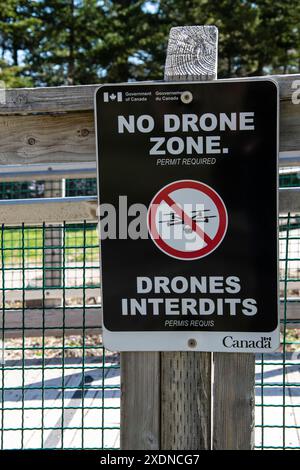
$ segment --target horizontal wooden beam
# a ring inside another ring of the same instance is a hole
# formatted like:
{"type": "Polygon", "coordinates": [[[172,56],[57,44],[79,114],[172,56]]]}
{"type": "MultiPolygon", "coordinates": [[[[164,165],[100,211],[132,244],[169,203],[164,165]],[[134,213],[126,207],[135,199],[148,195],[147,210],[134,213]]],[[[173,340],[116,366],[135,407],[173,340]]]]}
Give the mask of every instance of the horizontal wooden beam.
{"type": "MultiPolygon", "coordinates": [[[[92,85],[69,86],[51,87],[27,88],[5,89],[5,97],[4,102],[0,103],[0,114],[4,115],[8,115],[44,113],[55,113],[93,110],[94,104],[94,93],[101,84],[94,84],[92,85]]],[[[291,86],[296,80],[300,80],[300,74],[290,74],[286,75],[277,75],[258,77],[244,77],[248,80],[253,80],[271,78],[275,80],[280,86],[280,99],[283,101],[290,101],[292,94],[296,89],[291,86]]],[[[227,79],[218,80],[218,82],[228,81],[227,79]]],[[[239,78],[235,80],[240,80],[243,78],[239,78]]],[[[146,84],[152,82],[143,82],[146,84]]],[[[231,81],[236,79],[230,79],[231,81]]]]}
{"type": "Polygon", "coordinates": [[[21,114],[50,113],[69,112],[89,110],[93,110],[93,99],[95,91],[100,85],[93,85],[67,86],[51,87],[27,88],[5,89],[4,102],[0,104],[0,114],[12,115],[21,114]]]}
{"type": "MultiPolygon", "coordinates": [[[[99,329],[102,325],[101,306],[101,297],[100,288],[95,286],[94,288],[66,288],[63,293],[62,289],[57,288],[44,290],[44,295],[42,289],[28,289],[23,293],[22,289],[5,290],[5,299],[8,304],[19,303],[25,301],[24,319],[23,323],[23,312],[22,308],[5,310],[4,325],[3,323],[3,309],[0,309],[0,329],[3,325],[6,331],[6,337],[21,337],[24,325],[26,332],[26,336],[32,336],[39,335],[44,320],[46,330],[45,334],[49,336],[61,336],[63,333],[63,324],[65,324],[65,335],[81,334],[84,322],[87,334],[99,334],[99,329]],[[48,301],[51,299],[60,299],[62,305],[55,308],[47,308],[43,311],[41,304],[43,298],[48,301]],[[63,308],[62,303],[63,295],[65,302],[77,300],[77,304],[63,308]],[[81,304],[83,297],[83,289],[84,291],[84,297],[89,304],[84,308],[81,304]],[[83,311],[85,316],[83,321],[83,311]]],[[[286,305],[286,310],[287,328],[299,328],[300,322],[300,301],[296,298],[288,298],[286,305]]],[[[280,302],[280,318],[284,321],[285,314],[283,298],[280,302]]],[[[0,294],[0,308],[2,297],[0,294]]]]}
{"type": "MultiPolygon", "coordinates": [[[[36,180],[37,181],[69,179],[77,179],[96,178],[96,161],[90,162],[57,163],[26,164],[6,165],[0,165],[0,180],[3,182],[20,182],[36,180]]],[[[286,167],[286,170],[292,173],[300,164],[300,151],[298,152],[280,152],[279,157],[279,162],[281,167],[286,167]]]]}
{"type": "MultiPolygon", "coordinates": [[[[57,87],[26,89],[16,89],[6,90],[6,97],[5,102],[0,104],[0,165],[52,163],[96,162],[93,103],[94,94],[99,85],[83,86],[57,87]]],[[[293,75],[271,76],[279,85],[280,91],[280,150],[281,154],[280,165],[300,165],[300,105],[293,104],[291,98],[295,88],[293,84],[300,79],[300,74],[293,75]]],[[[251,80],[258,79],[252,76],[251,80]]],[[[258,77],[262,79],[266,77],[258,77]]]]}
{"type": "Polygon", "coordinates": [[[280,166],[282,170],[287,170],[290,172],[295,171],[295,167],[299,167],[300,165],[300,150],[296,150],[296,151],[286,151],[279,152],[279,166],[280,166]]]}
{"type": "MultiPolygon", "coordinates": [[[[85,288],[81,287],[71,288],[73,287],[65,287],[63,295],[63,289],[56,288],[46,289],[39,288],[31,289],[15,288],[11,289],[5,288],[5,302],[10,303],[15,302],[22,303],[24,299],[26,304],[33,301],[38,301],[42,302],[43,297],[45,300],[60,299],[64,298],[67,303],[71,298],[74,304],[74,299],[79,299],[83,300],[83,291],[85,300],[89,304],[92,302],[100,305],[100,290],[99,286],[85,288]]],[[[2,305],[2,291],[1,289],[0,302],[0,308],[2,305]]],[[[76,305],[80,307],[79,300],[76,305]]]]}
{"type": "Polygon", "coordinates": [[[20,115],[0,116],[0,164],[3,165],[53,163],[63,163],[86,162],[95,161],[95,141],[94,118],[93,112],[89,112],[36,115],[20,115]]]}
{"type": "Polygon", "coordinates": [[[298,213],[300,213],[300,188],[296,187],[292,188],[280,188],[279,193],[279,211],[281,214],[285,214],[289,212],[298,213]]]}
{"type": "MultiPolygon", "coordinates": [[[[3,324],[3,310],[0,311],[0,328],[4,328],[5,334],[5,338],[21,337],[24,329],[26,337],[40,336],[43,329],[45,336],[56,336],[81,335],[83,332],[83,324],[85,334],[99,334],[102,327],[102,314],[100,306],[91,307],[89,306],[85,308],[78,306],[76,308],[70,307],[63,309],[62,307],[52,308],[48,308],[44,310],[38,308],[34,309],[26,308],[23,321],[23,313],[22,309],[14,310],[6,309],[3,324]]],[[[287,303],[287,321],[286,326],[288,329],[295,328],[299,328],[300,316],[300,302],[291,301],[287,303]]],[[[282,321],[284,317],[284,307],[282,301],[280,311],[282,321]]]]}
{"type": "Polygon", "coordinates": [[[65,308],[67,309],[57,308],[54,309],[48,308],[44,311],[41,309],[26,309],[24,313],[24,319],[22,310],[5,310],[5,315],[3,320],[3,311],[0,311],[0,329],[4,328],[4,337],[7,338],[21,337],[24,331],[26,337],[31,337],[44,335],[47,336],[56,336],[60,337],[64,334],[66,336],[70,335],[97,334],[101,331],[102,323],[101,307],[78,308],[65,308]]]}
{"type": "Polygon", "coordinates": [[[43,223],[60,223],[67,222],[72,223],[97,222],[97,196],[79,196],[77,197],[55,198],[21,199],[5,200],[0,200],[0,205],[1,223],[8,225],[18,225],[24,223],[34,225],[40,225],[43,223]]]}
{"type": "MultiPolygon", "coordinates": [[[[286,303],[286,327],[290,329],[295,328],[299,329],[300,327],[300,303],[299,299],[295,298],[293,299],[289,299],[286,303]]],[[[285,317],[285,312],[284,303],[281,299],[280,306],[280,318],[282,322],[284,321],[285,317]]]]}
{"type": "MultiPolygon", "coordinates": [[[[62,289],[47,289],[43,291],[39,289],[25,290],[25,294],[22,289],[5,290],[5,299],[8,304],[19,303],[25,302],[24,318],[22,308],[14,309],[10,308],[4,309],[5,314],[3,319],[3,309],[0,310],[0,328],[4,328],[5,332],[5,338],[22,337],[23,328],[26,336],[40,336],[44,325],[44,332],[45,336],[55,336],[82,335],[84,326],[84,333],[89,334],[99,334],[102,326],[102,317],[100,291],[99,287],[90,288],[66,288],[63,293],[62,289]],[[55,299],[59,301],[61,306],[53,308],[48,307],[43,310],[41,306],[44,297],[45,303],[51,299],[55,299]],[[62,307],[63,297],[65,302],[74,301],[78,299],[77,305],[62,307]],[[83,290],[85,299],[89,304],[84,307],[80,303],[83,298],[83,290]]],[[[1,296],[0,297],[0,307],[1,305],[1,296]]]]}
{"type": "MultiPolygon", "coordinates": [[[[66,222],[70,223],[97,222],[97,196],[80,196],[78,197],[54,198],[20,199],[6,200],[0,200],[0,205],[1,223],[8,225],[16,225],[23,224],[38,225],[42,223],[61,223],[66,222]]],[[[279,190],[279,205],[280,213],[295,212],[300,212],[300,188],[284,188],[279,190]]]]}
{"type": "Polygon", "coordinates": [[[45,163],[37,164],[30,164],[4,165],[0,166],[0,178],[1,182],[30,181],[34,180],[38,181],[67,179],[90,178],[96,178],[96,161],[91,162],[56,163],[49,164],[45,163]]]}

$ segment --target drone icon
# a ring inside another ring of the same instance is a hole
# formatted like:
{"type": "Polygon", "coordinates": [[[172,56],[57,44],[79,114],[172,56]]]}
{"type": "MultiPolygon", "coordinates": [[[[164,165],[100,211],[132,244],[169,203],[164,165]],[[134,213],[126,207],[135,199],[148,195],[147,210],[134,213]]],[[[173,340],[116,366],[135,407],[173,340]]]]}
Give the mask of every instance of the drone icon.
{"type": "MultiPolygon", "coordinates": [[[[169,217],[168,218],[159,220],[159,223],[164,224],[168,226],[183,225],[183,231],[187,234],[193,233],[193,229],[185,222],[184,218],[182,218],[178,215],[173,212],[172,212],[168,214],[164,214],[169,217]]],[[[214,218],[217,216],[215,215],[209,215],[210,209],[198,210],[191,211],[191,219],[196,222],[201,223],[209,223],[210,219],[214,218]]]]}

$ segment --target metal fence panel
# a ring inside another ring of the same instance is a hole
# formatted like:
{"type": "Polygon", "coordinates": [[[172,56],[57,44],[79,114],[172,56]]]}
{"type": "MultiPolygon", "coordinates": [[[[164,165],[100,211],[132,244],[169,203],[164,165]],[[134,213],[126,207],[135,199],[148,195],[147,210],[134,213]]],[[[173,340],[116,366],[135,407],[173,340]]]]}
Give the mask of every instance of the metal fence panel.
{"type": "Polygon", "coordinates": [[[101,342],[99,260],[98,237],[95,225],[83,223],[79,225],[47,226],[35,226],[1,227],[0,241],[1,253],[1,292],[3,361],[1,373],[1,406],[0,427],[1,448],[37,448],[93,448],[119,448],[119,412],[120,374],[119,355],[104,350],[101,342]],[[46,258],[50,250],[59,251],[61,264],[53,266],[46,258]],[[97,320],[94,325],[89,321],[90,311],[99,311],[97,320]],[[49,276],[54,271],[59,278],[49,284],[49,276]],[[49,232],[57,233],[60,229],[61,237],[51,239],[49,232]],[[77,317],[78,310],[83,314],[79,323],[77,317]],[[45,243],[50,237],[53,244],[45,243]]]}
{"type": "MultiPolygon", "coordinates": [[[[0,292],[2,349],[0,427],[1,448],[21,448],[106,449],[119,448],[120,397],[120,366],[118,354],[105,351],[101,343],[99,259],[98,238],[95,224],[84,223],[80,224],[21,226],[14,227],[2,225],[0,232],[0,292]]],[[[257,449],[300,449],[300,314],[291,320],[287,319],[288,304],[300,300],[300,214],[291,213],[280,216],[280,289],[283,308],[281,352],[259,355],[256,362],[256,427],[255,440],[257,449]]],[[[44,196],[44,183],[1,183],[1,199],[44,196]]],[[[65,192],[67,196],[95,194],[96,188],[94,179],[66,181],[65,192]]],[[[281,187],[299,187],[298,171],[280,176],[281,187]]]]}
{"type": "MultiPolygon", "coordinates": [[[[300,214],[290,214],[280,216],[279,221],[280,232],[279,239],[279,259],[280,293],[284,303],[284,316],[281,322],[282,329],[280,353],[258,355],[256,363],[256,449],[300,449],[300,332],[299,328],[300,322],[300,310],[297,319],[289,320],[287,316],[287,307],[289,302],[299,301],[300,287],[300,214]]],[[[285,185],[292,185],[295,179],[294,177],[284,179],[285,185]]]]}

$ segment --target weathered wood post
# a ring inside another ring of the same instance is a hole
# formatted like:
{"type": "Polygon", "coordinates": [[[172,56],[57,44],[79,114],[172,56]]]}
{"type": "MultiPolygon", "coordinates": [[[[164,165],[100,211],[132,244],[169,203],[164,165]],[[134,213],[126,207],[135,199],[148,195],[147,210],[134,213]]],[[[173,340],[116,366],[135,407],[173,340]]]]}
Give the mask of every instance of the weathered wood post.
{"type": "Polygon", "coordinates": [[[213,406],[213,449],[218,450],[251,450],[254,446],[254,419],[255,365],[255,355],[250,353],[213,353],[214,369],[213,406]]]}
{"type": "Polygon", "coordinates": [[[160,449],[160,353],[156,352],[123,352],[121,355],[121,450],[156,450],[160,449]]]}
{"type": "MultiPolygon", "coordinates": [[[[121,407],[121,449],[172,450],[231,449],[250,449],[253,444],[254,414],[254,354],[214,353],[214,366],[212,366],[212,354],[199,352],[179,352],[147,353],[121,353],[122,390],[121,407]]],[[[212,80],[217,78],[217,48],[218,32],[216,26],[191,26],[171,28],[165,70],[165,81],[196,80],[212,80]]]]}
{"type": "MultiPolygon", "coordinates": [[[[62,229],[48,224],[45,228],[45,235],[44,239],[45,247],[45,255],[44,259],[45,267],[45,287],[61,287],[61,282],[63,273],[62,268],[62,250],[60,246],[62,245],[62,229]]],[[[48,198],[55,197],[64,197],[63,184],[63,180],[55,181],[45,181],[44,197],[48,198]]],[[[55,307],[61,305],[61,297],[44,300],[45,307],[55,307]]]]}
{"type": "MultiPolygon", "coordinates": [[[[161,354],[161,449],[175,449],[185,450],[196,449],[210,449],[211,445],[211,386],[212,372],[211,363],[212,357],[211,353],[191,352],[167,352],[161,354]]],[[[165,69],[165,81],[193,80],[212,80],[217,78],[217,51],[218,31],[215,26],[190,26],[172,28],[170,32],[165,69]]]]}

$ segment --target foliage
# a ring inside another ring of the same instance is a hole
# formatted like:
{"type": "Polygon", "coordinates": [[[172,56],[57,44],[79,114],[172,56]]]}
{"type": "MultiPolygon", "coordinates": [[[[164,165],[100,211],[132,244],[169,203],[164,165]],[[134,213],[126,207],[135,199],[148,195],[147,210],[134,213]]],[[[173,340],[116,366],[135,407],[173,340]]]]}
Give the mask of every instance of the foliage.
{"type": "Polygon", "coordinates": [[[99,82],[111,82],[162,78],[168,34],[172,26],[199,24],[215,24],[219,29],[219,77],[295,72],[300,71],[300,36],[299,32],[300,18],[300,0],[151,0],[0,0],[0,80],[4,80],[8,87],[73,84],[83,84],[99,82]]]}
{"type": "Polygon", "coordinates": [[[298,0],[258,0],[254,1],[246,0],[160,0],[160,13],[166,22],[172,26],[190,24],[215,24],[219,29],[219,65],[218,69],[219,77],[254,75],[260,75],[266,73],[283,73],[299,71],[299,44],[300,4],[298,0]]]}

